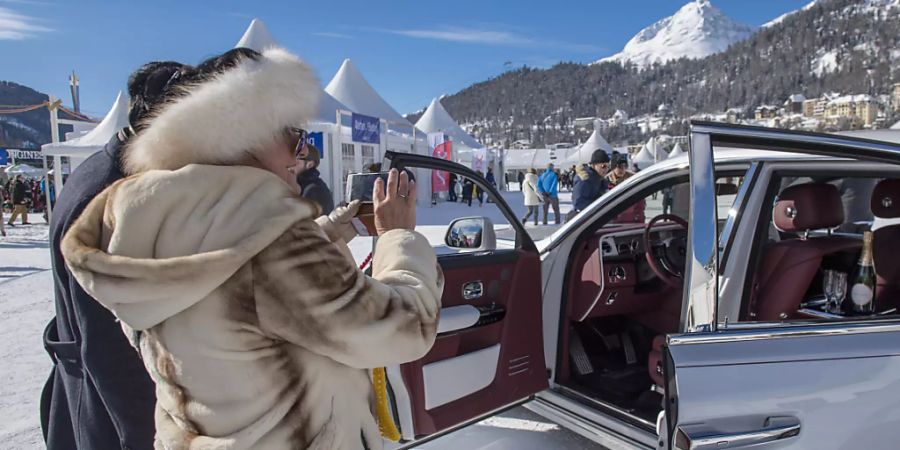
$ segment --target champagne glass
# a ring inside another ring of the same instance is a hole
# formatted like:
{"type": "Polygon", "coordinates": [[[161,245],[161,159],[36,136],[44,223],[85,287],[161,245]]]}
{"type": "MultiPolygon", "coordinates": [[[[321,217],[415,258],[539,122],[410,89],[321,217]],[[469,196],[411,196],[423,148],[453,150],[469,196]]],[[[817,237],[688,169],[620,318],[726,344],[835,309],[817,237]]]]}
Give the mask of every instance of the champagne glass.
{"type": "Polygon", "coordinates": [[[826,301],[824,310],[828,311],[833,310],[833,306],[835,294],[835,276],[836,272],[832,270],[825,270],[823,274],[823,293],[825,297],[826,301]]]}
{"type": "Polygon", "coordinates": [[[847,293],[847,273],[843,272],[833,272],[833,297],[834,303],[831,307],[831,313],[840,313],[840,307],[847,293]]]}

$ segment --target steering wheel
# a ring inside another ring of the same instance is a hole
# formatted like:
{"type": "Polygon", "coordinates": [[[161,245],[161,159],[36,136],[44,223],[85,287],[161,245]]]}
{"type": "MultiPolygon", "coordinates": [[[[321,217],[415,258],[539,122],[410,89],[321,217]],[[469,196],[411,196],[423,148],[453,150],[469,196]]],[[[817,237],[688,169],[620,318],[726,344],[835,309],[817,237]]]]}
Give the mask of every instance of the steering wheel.
{"type": "Polygon", "coordinates": [[[672,237],[662,240],[651,240],[650,236],[652,229],[657,223],[665,220],[679,224],[686,232],[688,228],[688,222],[678,216],[671,214],[661,214],[654,217],[646,224],[643,236],[643,241],[646,261],[654,274],[667,284],[676,288],[681,286],[684,273],[686,254],[686,237],[672,237]]]}

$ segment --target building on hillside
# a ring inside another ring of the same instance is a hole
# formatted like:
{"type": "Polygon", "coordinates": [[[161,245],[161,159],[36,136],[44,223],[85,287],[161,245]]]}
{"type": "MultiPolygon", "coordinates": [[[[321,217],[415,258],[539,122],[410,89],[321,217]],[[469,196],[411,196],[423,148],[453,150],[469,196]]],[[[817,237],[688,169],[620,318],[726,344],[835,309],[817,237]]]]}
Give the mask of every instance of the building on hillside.
{"type": "Polygon", "coordinates": [[[726,112],[726,122],[731,124],[735,124],[739,123],[743,119],[744,111],[742,108],[729,108],[726,112]]]}
{"type": "Polygon", "coordinates": [[[869,95],[864,94],[862,95],[850,95],[838,97],[833,99],[827,103],[825,114],[826,120],[830,123],[849,121],[850,125],[871,127],[875,121],[879,111],[879,104],[876,99],[869,95]]]}
{"type": "Polygon", "coordinates": [[[531,141],[527,139],[521,139],[514,141],[510,146],[511,149],[530,149],[532,145],[531,141]]]}
{"type": "Polygon", "coordinates": [[[777,114],[778,110],[778,106],[768,105],[761,105],[755,109],[755,114],[754,116],[756,120],[764,120],[774,118],[777,114]]]}
{"type": "Polygon", "coordinates": [[[810,117],[810,118],[815,116],[816,107],[819,102],[818,97],[813,99],[807,99],[803,101],[802,106],[802,114],[806,117],[810,117]]]}
{"type": "Polygon", "coordinates": [[[783,105],[785,110],[788,114],[803,114],[803,105],[806,100],[805,96],[802,94],[793,94],[785,101],[783,105]]]}
{"type": "Polygon", "coordinates": [[[662,117],[669,117],[671,114],[671,110],[670,106],[664,103],[663,103],[658,106],[657,112],[657,116],[662,117]]]}
{"type": "Polygon", "coordinates": [[[583,117],[574,119],[574,126],[577,128],[587,128],[593,125],[594,121],[598,119],[595,117],[583,117]]]}
{"type": "Polygon", "coordinates": [[[612,116],[611,115],[610,122],[613,124],[618,125],[628,120],[629,116],[625,111],[621,110],[616,110],[612,116]]]}
{"type": "Polygon", "coordinates": [[[891,98],[891,103],[893,111],[900,112],[900,83],[895,83],[893,86],[891,98]]]}

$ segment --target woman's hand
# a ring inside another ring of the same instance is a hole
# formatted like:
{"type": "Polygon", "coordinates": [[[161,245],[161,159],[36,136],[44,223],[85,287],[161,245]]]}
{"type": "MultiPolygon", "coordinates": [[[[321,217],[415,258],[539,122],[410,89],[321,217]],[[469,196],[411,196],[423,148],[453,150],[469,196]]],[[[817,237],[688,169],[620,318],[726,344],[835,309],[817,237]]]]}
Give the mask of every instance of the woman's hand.
{"type": "Polygon", "coordinates": [[[389,172],[386,190],[384,181],[380,178],[376,179],[373,191],[375,225],[378,235],[394,229],[401,229],[414,230],[416,223],[415,207],[417,194],[415,181],[410,181],[407,172],[400,173],[395,168],[389,172]]]}

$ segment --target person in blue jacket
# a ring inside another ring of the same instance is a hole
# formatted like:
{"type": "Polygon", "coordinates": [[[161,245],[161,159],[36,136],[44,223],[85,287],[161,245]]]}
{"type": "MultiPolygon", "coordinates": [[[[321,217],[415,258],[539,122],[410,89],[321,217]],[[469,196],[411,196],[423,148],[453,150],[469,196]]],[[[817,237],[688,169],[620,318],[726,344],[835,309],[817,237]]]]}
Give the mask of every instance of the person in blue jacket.
{"type": "Polygon", "coordinates": [[[172,61],[147,63],[129,76],[128,91],[130,96],[129,127],[118,132],[103,149],[90,157],[71,174],[53,209],[50,226],[52,267],[54,278],[56,315],[45,328],[43,339],[45,348],[54,365],[42,393],[40,408],[42,432],[48,450],[77,449],[153,449],[155,432],[154,415],[156,399],[154,386],[137,351],[125,336],[120,324],[112,313],[84,291],[67,268],[60,250],[61,239],[92,199],[110,185],[123,177],[122,164],[128,141],[142,131],[141,123],[154,112],[156,107],[171,98],[181,81],[199,70],[172,61]]]}
{"type": "Polygon", "coordinates": [[[561,223],[561,219],[559,206],[558,189],[559,178],[552,163],[548,163],[547,169],[538,179],[538,191],[543,198],[543,210],[544,214],[543,219],[543,224],[547,226],[548,222],[549,209],[552,206],[555,218],[555,222],[557,225],[561,223]]]}
{"type": "Polygon", "coordinates": [[[608,183],[606,176],[609,169],[610,157],[604,149],[598,149],[593,152],[591,157],[590,164],[586,166],[581,166],[576,168],[576,176],[573,191],[573,209],[570,218],[577,214],[582,210],[586,208],[608,190],[608,183]]]}

